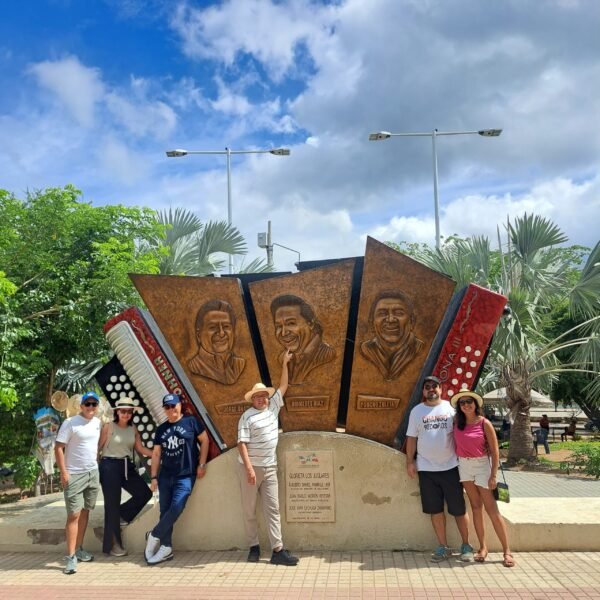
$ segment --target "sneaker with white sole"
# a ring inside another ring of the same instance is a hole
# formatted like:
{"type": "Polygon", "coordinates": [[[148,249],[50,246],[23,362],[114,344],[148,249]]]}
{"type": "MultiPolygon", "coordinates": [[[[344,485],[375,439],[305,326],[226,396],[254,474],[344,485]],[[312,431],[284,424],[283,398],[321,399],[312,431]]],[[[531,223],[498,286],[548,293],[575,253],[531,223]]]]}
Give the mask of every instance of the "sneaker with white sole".
{"type": "Polygon", "coordinates": [[[70,575],[76,573],[77,569],[77,558],[75,554],[69,556],[65,556],[65,566],[63,570],[64,574],[70,575]]]}
{"type": "Polygon", "coordinates": [[[447,546],[439,545],[434,551],[429,559],[433,562],[441,562],[451,557],[452,553],[451,549],[447,546]]]}
{"type": "Polygon", "coordinates": [[[78,561],[83,562],[90,562],[94,560],[94,556],[90,553],[85,550],[84,550],[82,546],[80,546],[76,551],[75,555],[78,561]]]}
{"type": "Polygon", "coordinates": [[[145,560],[148,562],[158,551],[160,547],[160,539],[152,535],[151,531],[146,533],[146,544],[144,554],[145,560]]]}
{"type": "Polygon", "coordinates": [[[474,559],[474,550],[471,545],[467,543],[463,543],[460,550],[460,560],[464,562],[472,562],[474,559]]]}
{"type": "Polygon", "coordinates": [[[173,557],[172,547],[168,546],[161,545],[156,553],[147,561],[149,565],[153,565],[161,563],[172,559],[173,557]]]}

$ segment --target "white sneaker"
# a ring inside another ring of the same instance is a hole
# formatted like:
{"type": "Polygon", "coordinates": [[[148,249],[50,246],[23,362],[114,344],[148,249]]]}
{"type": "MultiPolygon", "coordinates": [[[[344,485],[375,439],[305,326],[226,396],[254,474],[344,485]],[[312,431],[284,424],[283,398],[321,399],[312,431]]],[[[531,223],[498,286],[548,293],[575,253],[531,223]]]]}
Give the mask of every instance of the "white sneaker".
{"type": "Polygon", "coordinates": [[[157,553],[160,547],[160,539],[152,535],[151,531],[146,533],[146,540],[147,540],[145,549],[144,554],[146,562],[149,562],[152,557],[157,553]]]}
{"type": "Polygon", "coordinates": [[[153,565],[173,559],[172,547],[168,546],[161,545],[156,553],[149,559],[147,561],[149,565],[153,565]]]}

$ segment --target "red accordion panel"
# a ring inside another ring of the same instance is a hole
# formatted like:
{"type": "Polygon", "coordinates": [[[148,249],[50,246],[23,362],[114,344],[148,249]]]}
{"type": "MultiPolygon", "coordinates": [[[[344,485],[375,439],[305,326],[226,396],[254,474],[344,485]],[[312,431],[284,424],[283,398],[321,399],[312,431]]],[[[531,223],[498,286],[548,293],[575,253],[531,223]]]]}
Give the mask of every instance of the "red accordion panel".
{"type": "Polygon", "coordinates": [[[461,390],[473,389],[487,353],[493,335],[507,302],[507,297],[471,283],[468,287],[447,337],[433,372],[442,382],[442,397],[448,399],[461,390]]]}

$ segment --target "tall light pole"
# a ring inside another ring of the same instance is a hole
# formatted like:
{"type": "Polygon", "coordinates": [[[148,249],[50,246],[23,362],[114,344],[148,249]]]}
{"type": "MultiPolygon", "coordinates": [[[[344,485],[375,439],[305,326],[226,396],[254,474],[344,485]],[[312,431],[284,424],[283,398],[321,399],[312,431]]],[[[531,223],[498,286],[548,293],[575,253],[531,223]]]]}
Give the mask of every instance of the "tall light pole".
{"type": "Polygon", "coordinates": [[[476,134],[485,137],[497,137],[502,133],[502,129],[487,129],[471,131],[457,131],[441,132],[436,129],[431,132],[403,133],[393,133],[385,131],[376,132],[369,135],[369,141],[380,141],[385,140],[391,137],[432,137],[433,163],[434,208],[436,237],[436,247],[439,251],[440,245],[439,201],[438,196],[438,171],[436,138],[440,136],[465,135],[471,135],[476,134]]]}
{"type": "MultiPolygon", "coordinates": [[[[232,226],[232,206],[231,183],[231,156],[239,154],[271,154],[277,156],[289,156],[291,151],[287,148],[264,149],[250,150],[232,150],[227,147],[223,150],[207,150],[201,151],[178,149],[166,151],[166,156],[172,158],[183,157],[187,155],[226,155],[227,175],[227,195],[228,225],[232,226]]],[[[231,254],[229,256],[229,273],[233,273],[233,258],[231,254]]]]}

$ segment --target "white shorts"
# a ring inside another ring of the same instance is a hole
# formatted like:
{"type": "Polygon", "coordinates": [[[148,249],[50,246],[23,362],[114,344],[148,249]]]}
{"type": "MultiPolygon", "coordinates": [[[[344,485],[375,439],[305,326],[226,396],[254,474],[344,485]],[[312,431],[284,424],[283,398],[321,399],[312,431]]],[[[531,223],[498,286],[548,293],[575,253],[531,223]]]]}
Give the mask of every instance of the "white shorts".
{"type": "Polygon", "coordinates": [[[489,457],[485,456],[486,457],[468,458],[459,457],[459,471],[460,481],[472,481],[478,486],[489,490],[488,484],[491,473],[491,465],[489,457]]]}

